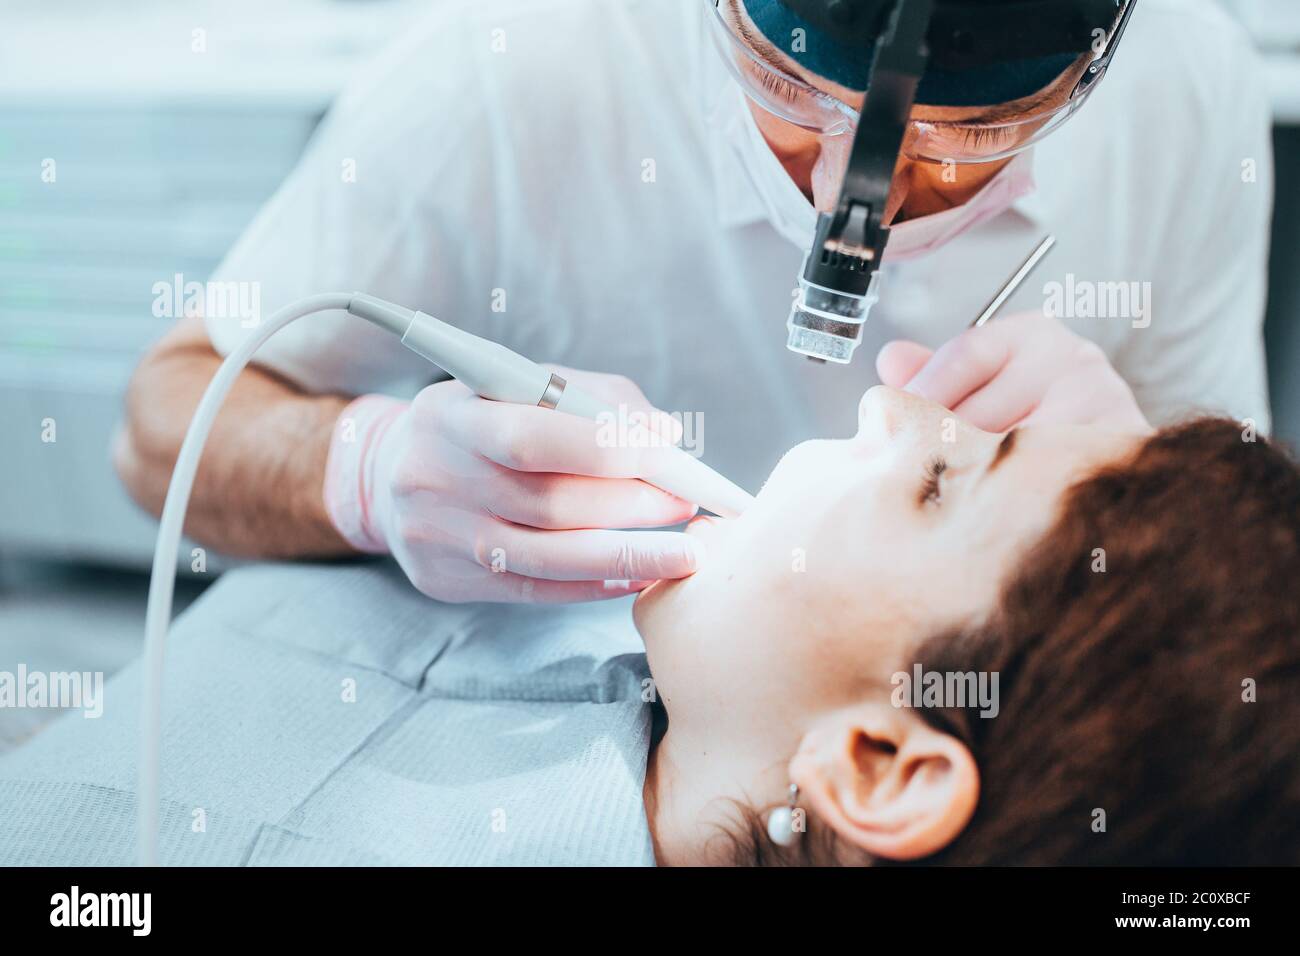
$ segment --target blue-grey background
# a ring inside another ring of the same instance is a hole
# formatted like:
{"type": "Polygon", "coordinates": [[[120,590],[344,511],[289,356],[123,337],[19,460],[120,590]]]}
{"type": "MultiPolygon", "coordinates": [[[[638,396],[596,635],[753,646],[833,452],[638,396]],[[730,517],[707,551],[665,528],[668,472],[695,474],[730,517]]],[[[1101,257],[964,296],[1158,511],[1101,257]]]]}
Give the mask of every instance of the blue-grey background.
{"type": "MultiPolygon", "coordinates": [[[[113,671],[139,650],[154,522],[132,505],[112,473],[108,451],[125,386],[136,361],[171,321],[152,317],[153,284],[181,272],[187,281],[204,279],[258,208],[292,167],[316,124],[351,73],[433,0],[0,0],[0,437],[0,669],[113,671]],[[44,444],[38,436],[45,418],[57,422],[57,442],[44,444]],[[56,161],[57,183],[43,183],[39,171],[46,158],[56,161]]],[[[1300,236],[1300,5],[1293,0],[1221,0],[1245,21],[1264,51],[1276,108],[1277,189],[1268,334],[1276,432],[1300,448],[1300,236]]],[[[0,709],[0,751],[33,732],[51,713],[0,709]]],[[[198,577],[179,588],[178,606],[194,598],[207,582],[198,577]]]]}

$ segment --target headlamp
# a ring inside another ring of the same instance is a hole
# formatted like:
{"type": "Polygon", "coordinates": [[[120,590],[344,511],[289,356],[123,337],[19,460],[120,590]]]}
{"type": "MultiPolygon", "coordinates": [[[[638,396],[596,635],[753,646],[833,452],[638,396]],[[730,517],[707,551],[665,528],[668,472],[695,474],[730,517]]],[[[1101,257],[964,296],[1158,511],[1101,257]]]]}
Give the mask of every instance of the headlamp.
{"type": "Polygon", "coordinates": [[[899,155],[930,162],[992,162],[1027,148],[1074,113],[1104,74],[1137,0],[710,0],[718,44],[751,98],[780,117],[823,135],[853,134],[854,140],[838,203],[833,213],[821,214],[788,323],[788,348],[816,359],[847,364],[860,341],[863,325],[879,294],[879,266],[890,234],[883,217],[899,155]],[[850,90],[866,90],[858,110],[795,76],[780,76],[795,92],[761,71],[775,69],[739,31],[756,27],[764,42],[806,72],[850,90]],[[1027,103],[1024,115],[1002,115],[998,122],[939,122],[913,118],[913,106],[1002,107],[1027,103]],[[1040,95],[1086,56],[1091,62],[1076,85],[1063,90],[1058,102],[1038,102],[1040,95]]]}

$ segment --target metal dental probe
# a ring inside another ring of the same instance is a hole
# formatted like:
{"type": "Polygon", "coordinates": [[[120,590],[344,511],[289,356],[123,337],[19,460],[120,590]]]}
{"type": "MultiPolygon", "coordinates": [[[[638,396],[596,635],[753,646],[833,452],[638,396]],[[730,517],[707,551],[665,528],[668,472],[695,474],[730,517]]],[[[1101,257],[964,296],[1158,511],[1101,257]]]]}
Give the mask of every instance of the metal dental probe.
{"type": "Polygon", "coordinates": [[[1040,243],[1005,285],[971,324],[970,328],[979,328],[992,319],[1009,298],[1013,295],[1055,245],[1056,241],[1055,237],[1049,233],[1040,243]]]}

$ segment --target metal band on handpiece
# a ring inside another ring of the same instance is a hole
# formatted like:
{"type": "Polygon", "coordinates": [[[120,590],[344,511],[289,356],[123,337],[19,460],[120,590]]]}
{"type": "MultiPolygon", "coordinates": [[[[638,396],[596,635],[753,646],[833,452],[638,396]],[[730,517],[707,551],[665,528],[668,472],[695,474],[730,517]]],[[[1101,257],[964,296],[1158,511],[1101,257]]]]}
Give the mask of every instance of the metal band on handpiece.
{"type": "Polygon", "coordinates": [[[556,409],[563,396],[567,383],[565,379],[556,374],[552,373],[544,393],[537,403],[540,407],[552,410],[556,409]]]}

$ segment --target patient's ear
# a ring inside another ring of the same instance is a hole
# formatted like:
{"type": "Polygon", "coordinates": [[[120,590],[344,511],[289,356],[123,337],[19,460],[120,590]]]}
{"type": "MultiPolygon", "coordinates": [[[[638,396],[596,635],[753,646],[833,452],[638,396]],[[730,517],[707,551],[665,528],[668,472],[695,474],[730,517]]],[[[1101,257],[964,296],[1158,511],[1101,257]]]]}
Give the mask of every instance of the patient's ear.
{"type": "Polygon", "coordinates": [[[887,703],[866,704],[829,714],[807,733],[790,765],[791,780],[800,787],[800,801],[844,840],[878,857],[903,860],[926,857],[951,843],[969,822],[977,803],[979,786],[978,768],[964,743],[927,725],[914,711],[895,708],[887,703]]]}

